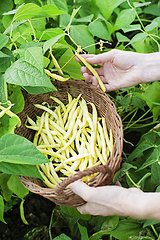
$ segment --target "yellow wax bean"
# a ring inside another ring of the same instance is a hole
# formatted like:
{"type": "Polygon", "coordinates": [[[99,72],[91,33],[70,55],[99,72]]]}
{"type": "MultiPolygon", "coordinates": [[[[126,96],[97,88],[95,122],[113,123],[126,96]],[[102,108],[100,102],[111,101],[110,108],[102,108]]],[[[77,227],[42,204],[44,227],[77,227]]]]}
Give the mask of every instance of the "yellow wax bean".
{"type": "Polygon", "coordinates": [[[49,118],[49,123],[57,130],[61,133],[64,134],[67,132],[61,127],[53,121],[50,119],[49,118]]]}
{"type": "Polygon", "coordinates": [[[35,106],[36,107],[45,111],[49,113],[50,113],[57,121],[58,117],[55,113],[55,112],[45,106],[38,104],[34,104],[35,106]]]}
{"type": "Polygon", "coordinates": [[[83,57],[76,52],[75,53],[75,54],[84,64],[92,73],[97,79],[98,83],[100,87],[103,91],[104,92],[106,92],[106,89],[101,79],[96,71],[83,57]]]}
{"type": "Polygon", "coordinates": [[[45,115],[45,120],[44,118],[45,122],[45,128],[49,139],[52,145],[53,144],[54,146],[55,143],[52,136],[49,128],[49,125],[48,120],[49,122],[48,117],[48,112],[46,112],[45,115]]]}
{"type": "Polygon", "coordinates": [[[54,73],[51,73],[48,69],[44,69],[44,70],[46,74],[54,79],[64,82],[68,80],[69,80],[69,78],[65,78],[61,76],[54,73]]]}
{"type": "Polygon", "coordinates": [[[60,105],[65,113],[66,109],[66,108],[63,102],[59,99],[53,96],[50,96],[50,98],[60,105]]]}
{"type": "Polygon", "coordinates": [[[98,127],[100,134],[102,145],[102,153],[103,157],[107,163],[107,151],[106,144],[105,140],[104,133],[103,129],[99,122],[98,123],[98,127]]]}
{"type": "Polygon", "coordinates": [[[56,59],[52,53],[52,50],[50,46],[50,54],[53,62],[55,66],[55,68],[57,68],[59,73],[63,75],[63,71],[61,70],[59,65],[56,59]]]}
{"type": "Polygon", "coordinates": [[[106,123],[105,118],[102,118],[102,124],[104,131],[104,132],[106,143],[110,151],[110,154],[112,152],[110,140],[108,134],[106,123]]]}

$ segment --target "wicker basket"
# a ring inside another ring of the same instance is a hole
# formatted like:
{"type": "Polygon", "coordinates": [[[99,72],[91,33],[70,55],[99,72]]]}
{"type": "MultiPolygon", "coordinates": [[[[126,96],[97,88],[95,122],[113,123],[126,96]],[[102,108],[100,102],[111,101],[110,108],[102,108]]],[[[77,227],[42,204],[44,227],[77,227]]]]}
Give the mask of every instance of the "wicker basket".
{"type": "Polygon", "coordinates": [[[76,207],[85,203],[84,200],[72,192],[67,186],[71,183],[77,180],[82,178],[84,176],[88,176],[94,173],[97,173],[96,176],[92,177],[89,183],[90,186],[96,187],[100,185],[107,185],[112,184],[113,176],[115,172],[120,166],[121,160],[121,156],[123,145],[123,131],[121,119],[117,113],[114,103],[110,99],[109,97],[98,88],[84,81],[76,80],[69,80],[66,82],[54,82],[54,85],[57,89],[57,91],[50,93],[35,95],[31,95],[25,92],[24,94],[25,102],[25,106],[24,110],[20,113],[19,117],[21,118],[22,123],[21,127],[16,129],[15,133],[24,137],[31,141],[32,141],[35,133],[33,130],[30,130],[25,127],[26,115],[27,115],[35,121],[36,115],[40,115],[42,113],[40,109],[35,108],[33,104],[38,103],[46,102],[50,103],[54,101],[49,98],[50,95],[58,97],[62,102],[66,103],[68,100],[68,96],[67,92],[69,92],[73,97],[77,97],[81,92],[83,98],[88,102],[94,103],[97,109],[99,116],[105,117],[107,126],[107,128],[112,130],[114,141],[114,146],[112,154],[109,158],[106,165],[101,165],[90,168],[83,171],[80,171],[57,185],[55,189],[45,187],[42,181],[36,178],[20,176],[19,177],[23,185],[32,192],[40,195],[50,200],[59,205],[63,205],[72,207],[76,207]]]}

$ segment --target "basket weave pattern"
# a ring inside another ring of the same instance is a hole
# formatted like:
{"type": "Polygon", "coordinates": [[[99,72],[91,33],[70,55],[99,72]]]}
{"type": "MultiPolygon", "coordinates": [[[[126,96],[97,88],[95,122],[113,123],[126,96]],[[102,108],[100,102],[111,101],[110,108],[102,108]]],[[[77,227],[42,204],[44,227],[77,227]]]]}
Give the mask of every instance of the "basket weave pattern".
{"type": "Polygon", "coordinates": [[[83,81],[77,80],[69,80],[66,82],[54,82],[54,85],[57,89],[57,91],[45,94],[31,95],[25,92],[24,94],[25,102],[25,106],[24,110],[20,113],[19,117],[21,118],[22,123],[21,127],[16,129],[15,133],[24,137],[33,142],[35,131],[25,128],[26,119],[26,115],[27,115],[34,120],[36,119],[36,115],[42,115],[42,110],[36,108],[33,104],[40,104],[43,102],[47,102],[52,105],[54,101],[49,98],[50,95],[59,98],[62,102],[67,103],[68,101],[68,91],[73,97],[77,97],[80,93],[87,103],[88,102],[94,103],[97,109],[99,117],[105,117],[107,126],[107,129],[111,129],[113,134],[114,144],[113,151],[106,164],[107,165],[102,165],[96,166],[86,170],[77,172],[76,174],[68,178],[57,185],[55,189],[48,188],[44,187],[43,183],[40,179],[35,178],[20,176],[19,177],[23,185],[32,192],[40,195],[50,200],[59,205],[63,205],[72,207],[76,207],[85,203],[84,200],[72,192],[67,186],[71,183],[85,176],[88,176],[94,173],[97,173],[96,176],[92,177],[88,183],[90,186],[95,187],[102,185],[107,185],[112,184],[113,176],[116,170],[120,167],[122,150],[123,146],[123,129],[121,120],[116,110],[114,103],[110,99],[107,94],[103,93],[100,89],[90,84],[83,81]]]}

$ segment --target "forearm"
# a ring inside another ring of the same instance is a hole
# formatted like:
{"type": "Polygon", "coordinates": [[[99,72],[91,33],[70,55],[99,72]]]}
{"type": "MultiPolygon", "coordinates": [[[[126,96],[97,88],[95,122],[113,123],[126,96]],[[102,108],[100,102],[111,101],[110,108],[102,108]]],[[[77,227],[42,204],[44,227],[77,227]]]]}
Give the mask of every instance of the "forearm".
{"type": "Polygon", "coordinates": [[[128,194],[127,192],[124,194],[127,194],[122,201],[122,203],[123,209],[124,215],[129,216],[133,218],[142,219],[151,219],[160,220],[160,193],[150,193],[138,192],[140,193],[131,192],[131,189],[128,189],[128,194]],[[125,204],[123,204],[124,203],[125,201],[125,204]]]}
{"type": "Polygon", "coordinates": [[[156,81],[160,80],[160,53],[158,52],[154,52],[156,53],[144,54],[143,55],[142,59],[139,60],[142,61],[138,63],[140,64],[142,71],[142,81],[145,82],[149,82],[156,81]]]}

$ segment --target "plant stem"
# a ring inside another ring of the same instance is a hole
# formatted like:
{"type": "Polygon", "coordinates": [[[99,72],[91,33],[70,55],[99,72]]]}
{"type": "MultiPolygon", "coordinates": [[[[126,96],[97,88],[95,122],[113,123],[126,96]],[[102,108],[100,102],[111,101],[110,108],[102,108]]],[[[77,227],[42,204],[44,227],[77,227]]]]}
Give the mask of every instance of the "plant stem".
{"type": "Polygon", "coordinates": [[[150,109],[142,115],[139,119],[135,121],[130,125],[128,126],[127,124],[127,126],[124,130],[124,131],[134,125],[141,119],[146,115],[149,113],[150,109]]]}
{"type": "Polygon", "coordinates": [[[28,21],[31,27],[33,33],[34,39],[35,42],[37,40],[36,37],[34,29],[32,24],[30,20],[28,18],[28,21]]]}
{"type": "Polygon", "coordinates": [[[132,179],[128,173],[127,171],[126,174],[126,175],[132,183],[136,188],[140,188],[140,186],[135,183],[132,179]]]}
{"type": "Polygon", "coordinates": [[[49,234],[50,240],[52,240],[52,236],[51,231],[52,224],[54,212],[54,209],[53,209],[50,220],[49,229],[49,234]]]}
{"type": "Polygon", "coordinates": [[[159,236],[154,226],[152,224],[151,227],[153,231],[156,236],[156,238],[157,236],[159,240],[159,236]]]}

